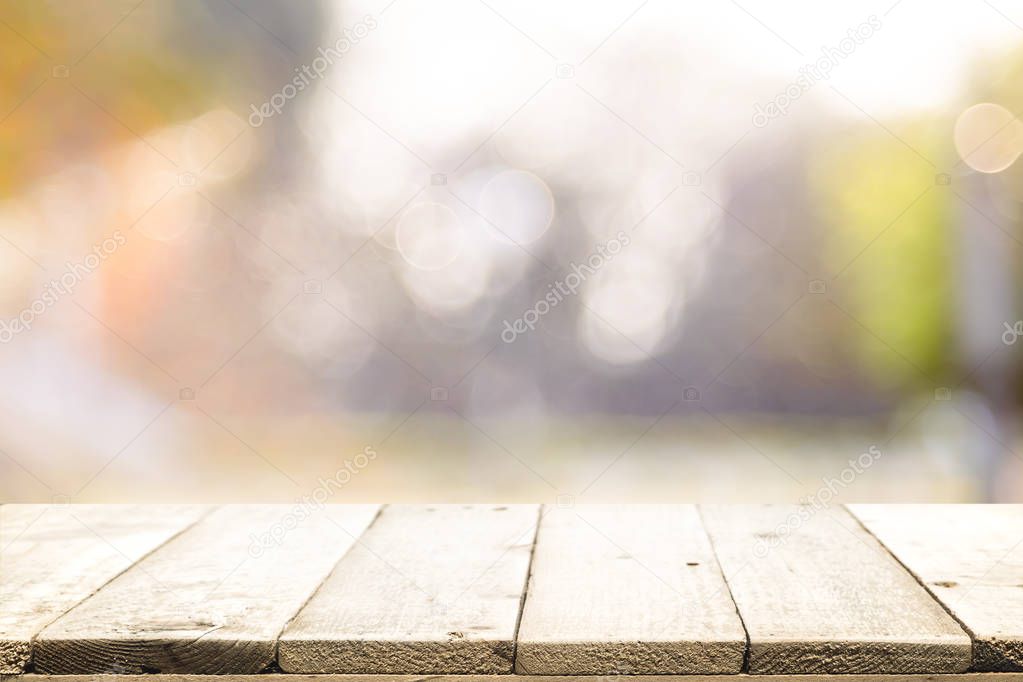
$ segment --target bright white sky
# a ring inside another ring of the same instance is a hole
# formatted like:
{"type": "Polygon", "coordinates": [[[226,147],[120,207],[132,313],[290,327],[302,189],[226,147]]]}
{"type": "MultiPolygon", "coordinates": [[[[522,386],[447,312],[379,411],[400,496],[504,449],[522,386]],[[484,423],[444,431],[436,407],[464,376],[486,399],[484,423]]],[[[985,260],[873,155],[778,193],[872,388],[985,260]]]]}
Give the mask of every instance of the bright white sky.
{"type": "Polygon", "coordinates": [[[483,139],[504,124],[492,141],[499,148],[528,155],[545,154],[548,147],[592,148],[593,136],[607,136],[607,145],[626,145],[629,132],[614,114],[667,149],[685,150],[687,161],[708,165],[751,127],[754,106],[773,99],[798,77],[800,68],[817,60],[823,47],[837,46],[850,30],[876,14],[882,26],[833,70],[832,77],[804,94],[783,121],[771,122],[770,139],[783,140],[785,128],[797,135],[823,111],[833,116],[893,122],[899,115],[937,110],[953,119],[971,104],[969,82],[992,77],[981,65],[1023,43],[1023,0],[965,0],[943,3],[909,0],[852,3],[770,0],[691,2],[664,0],[608,2],[525,0],[354,0],[344,4],[325,31],[325,44],[370,14],[378,26],[324,77],[334,92],[318,89],[304,125],[324,155],[331,184],[352,187],[362,200],[378,199],[387,205],[420,184],[429,166],[451,169],[483,139]],[[350,168],[354,156],[375,161],[362,164],[346,183],[335,182],[334,165],[350,168]],[[572,79],[553,78],[559,63],[573,66],[572,79]],[[346,132],[331,140],[329,130],[346,132]]]}
{"type": "MultiPolygon", "coordinates": [[[[419,85],[451,94],[459,76],[509,75],[492,71],[494,64],[518,65],[517,77],[491,84],[496,88],[514,87],[516,80],[529,81],[532,62],[578,64],[628,17],[632,15],[580,69],[579,76],[607,65],[606,60],[643,50],[657,34],[676,49],[680,59],[699,58],[705,68],[728,81],[754,73],[783,83],[794,77],[799,67],[817,57],[822,46],[835,46],[848,30],[876,14],[883,27],[837,70],[833,83],[863,107],[880,113],[939,105],[959,95],[963,77],[976,61],[1023,42],[1023,0],[963,0],[945,3],[916,0],[846,3],[799,0],[742,0],[738,2],[683,2],[664,0],[610,2],[522,0],[456,0],[430,3],[396,0],[356,0],[345,5],[335,29],[368,13],[377,16],[380,24],[371,55],[360,49],[359,68],[372,65],[370,78],[383,77],[388,89],[404,92],[415,85],[402,80],[399,66],[411,60],[436,66],[424,83],[418,71],[419,85]]],[[[463,81],[459,85],[466,99],[476,92],[463,81]]]]}

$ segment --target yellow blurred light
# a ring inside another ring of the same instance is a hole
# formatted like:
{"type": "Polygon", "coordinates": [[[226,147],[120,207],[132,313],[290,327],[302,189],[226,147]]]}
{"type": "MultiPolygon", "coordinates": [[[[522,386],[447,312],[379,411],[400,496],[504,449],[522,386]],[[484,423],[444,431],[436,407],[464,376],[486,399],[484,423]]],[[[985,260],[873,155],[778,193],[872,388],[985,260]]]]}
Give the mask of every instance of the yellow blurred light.
{"type": "Polygon", "coordinates": [[[184,166],[199,173],[202,180],[208,182],[221,182],[242,173],[250,164],[254,155],[257,138],[244,120],[230,110],[220,108],[208,112],[188,123],[182,141],[184,166]]]}
{"type": "Polygon", "coordinates": [[[113,184],[124,189],[119,195],[120,204],[119,209],[130,222],[137,220],[153,207],[168,191],[179,185],[179,175],[173,164],[152,147],[144,142],[138,141],[127,144],[124,148],[114,152],[114,160],[113,184]]]}

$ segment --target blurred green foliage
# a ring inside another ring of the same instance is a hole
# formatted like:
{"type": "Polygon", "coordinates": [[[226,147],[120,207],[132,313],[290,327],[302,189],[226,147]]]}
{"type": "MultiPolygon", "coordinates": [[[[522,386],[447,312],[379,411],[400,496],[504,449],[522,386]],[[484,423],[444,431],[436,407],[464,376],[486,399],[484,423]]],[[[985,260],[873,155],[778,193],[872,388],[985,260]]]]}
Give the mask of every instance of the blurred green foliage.
{"type": "Polygon", "coordinates": [[[935,180],[950,155],[947,120],[923,120],[905,123],[891,134],[871,123],[853,133],[824,141],[811,161],[808,182],[817,193],[828,222],[826,257],[837,274],[834,288],[837,297],[862,326],[851,342],[874,382],[883,387],[930,384],[950,368],[954,319],[950,255],[953,218],[950,193],[935,180]]]}

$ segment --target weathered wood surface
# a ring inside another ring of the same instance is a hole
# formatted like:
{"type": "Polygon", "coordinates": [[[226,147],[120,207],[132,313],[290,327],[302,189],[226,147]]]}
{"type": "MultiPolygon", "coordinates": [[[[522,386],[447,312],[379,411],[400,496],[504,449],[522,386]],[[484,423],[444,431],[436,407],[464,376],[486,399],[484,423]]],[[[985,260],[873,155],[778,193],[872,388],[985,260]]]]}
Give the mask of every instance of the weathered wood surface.
{"type": "Polygon", "coordinates": [[[185,506],[94,505],[5,505],[0,508],[0,673],[22,672],[29,663],[31,643],[42,629],[150,552],[198,520],[207,509],[185,506]]]}
{"type": "Polygon", "coordinates": [[[702,508],[705,523],[749,636],[749,673],[946,673],[967,671],[971,660],[971,638],[846,510],[797,505],[715,506],[702,508]]]}
{"type": "Polygon", "coordinates": [[[36,671],[49,673],[156,672],[223,673],[258,673],[274,662],[277,636],[373,519],[378,510],[376,506],[295,507],[279,505],[222,506],[130,568],[42,631],[36,641],[34,656],[36,671]]]}
{"type": "Polygon", "coordinates": [[[355,548],[345,557],[307,605],[282,634],[279,645],[279,664],[285,672],[408,673],[510,673],[513,665],[515,630],[540,508],[534,505],[389,506],[355,548]]]}
{"type": "Polygon", "coordinates": [[[454,680],[620,680],[659,672],[658,680],[710,681],[714,676],[686,677],[685,672],[735,673],[745,654],[747,671],[783,679],[825,680],[831,674],[874,674],[869,680],[919,680],[972,669],[1008,671],[946,679],[1017,680],[1023,611],[1023,506],[855,506],[858,518],[840,508],[789,507],[581,506],[566,509],[503,505],[390,507],[300,506],[203,507],[15,506],[0,506],[0,646],[6,672],[251,674],[276,670],[333,674],[322,679],[421,682],[423,677],[454,680]]]}
{"type": "MultiPolygon", "coordinates": [[[[989,673],[890,675],[839,675],[819,674],[797,675],[667,675],[654,678],[647,676],[594,676],[482,675],[435,675],[425,678],[421,675],[314,674],[268,674],[258,676],[259,682],[652,682],[1023,682],[1023,673],[989,673]]],[[[252,676],[237,675],[209,676],[180,674],[152,674],[143,678],[118,675],[49,675],[27,674],[3,678],[12,682],[131,682],[136,679],[145,682],[253,682],[252,676]]]]}
{"type": "Polygon", "coordinates": [[[691,505],[582,505],[571,508],[545,507],[537,539],[531,575],[519,632],[515,672],[537,674],[628,674],[739,673],[742,667],[746,643],[743,628],[720,572],[696,508],[691,505]]]}
{"type": "Polygon", "coordinates": [[[1023,671],[1023,505],[852,505],[851,510],[906,568],[913,573],[967,630],[973,638],[973,669],[981,671],[1023,671]]]}

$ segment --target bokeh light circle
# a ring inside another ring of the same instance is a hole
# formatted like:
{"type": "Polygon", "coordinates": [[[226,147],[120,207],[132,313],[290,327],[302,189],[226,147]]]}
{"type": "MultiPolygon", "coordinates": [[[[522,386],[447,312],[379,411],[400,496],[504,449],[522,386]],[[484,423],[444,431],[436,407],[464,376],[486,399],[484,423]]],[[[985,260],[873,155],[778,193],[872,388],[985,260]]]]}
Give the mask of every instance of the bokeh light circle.
{"type": "Polygon", "coordinates": [[[439,270],[453,263],[461,252],[464,240],[464,229],[458,216],[450,207],[434,202],[424,202],[411,206],[399,219],[395,232],[395,241],[399,252],[406,262],[416,268],[429,271],[439,270]]]}
{"type": "Polygon", "coordinates": [[[554,216],[555,205],[554,198],[546,183],[534,174],[519,170],[506,170],[498,174],[487,183],[480,194],[480,211],[490,224],[499,240],[524,245],[535,241],[544,235],[549,228],[554,216]]]}
{"type": "Polygon", "coordinates": [[[590,353],[610,364],[619,365],[638,363],[649,359],[668,332],[668,315],[674,300],[681,297],[680,283],[674,280],[669,269],[657,261],[652,254],[639,254],[625,263],[623,268],[605,273],[586,288],[583,294],[586,307],[580,314],[579,331],[582,343],[590,353]]]}
{"type": "Polygon", "coordinates": [[[1009,167],[1023,152],[1023,122],[1019,121],[1010,111],[999,105],[991,103],[979,103],[965,110],[957,119],[954,129],[954,143],[957,151],[965,163],[974,170],[985,173],[997,173],[1009,167]]]}

